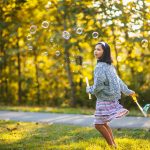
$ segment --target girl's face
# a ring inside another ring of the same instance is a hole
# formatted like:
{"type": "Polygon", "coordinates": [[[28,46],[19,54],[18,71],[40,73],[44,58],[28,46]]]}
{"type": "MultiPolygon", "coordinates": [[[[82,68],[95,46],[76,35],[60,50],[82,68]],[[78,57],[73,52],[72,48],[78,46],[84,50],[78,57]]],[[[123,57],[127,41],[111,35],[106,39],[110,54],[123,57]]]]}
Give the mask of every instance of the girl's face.
{"type": "Polygon", "coordinates": [[[104,51],[101,45],[99,44],[95,46],[94,55],[96,58],[97,59],[98,59],[102,56],[104,51]]]}

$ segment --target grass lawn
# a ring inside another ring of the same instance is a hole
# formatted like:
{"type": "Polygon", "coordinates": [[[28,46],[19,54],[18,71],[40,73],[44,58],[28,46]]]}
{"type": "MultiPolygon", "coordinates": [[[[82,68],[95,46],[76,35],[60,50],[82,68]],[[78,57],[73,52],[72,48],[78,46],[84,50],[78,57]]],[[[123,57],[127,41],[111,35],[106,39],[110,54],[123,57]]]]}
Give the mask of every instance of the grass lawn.
{"type": "MultiPolygon", "coordinates": [[[[38,106],[0,106],[0,110],[5,110],[18,111],[22,111],[37,112],[44,112],[59,113],[77,114],[81,114],[92,115],[94,113],[95,109],[92,109],[84,107],[73,108],[69,107],[48,107],[40,106],[42,107],[38,106]]],[[[131,112],[127,115],[130,116],[142,116],[143,118],[143,115],[138,108],[133,109],[129,110],[131,112]]],[[[148,114],[148,117],[150,117],[150,114],[148,114]]]]}
{"type": "MultiPolygon", "coordinates": [[[[92,127],[84,127],[68,125],[49,124],[35,123],[20,122],[10,121],[0,121],[0,149],[3,150],[38,150],[107,150],[111,149],[107,144],[105,141],[97,131],[92,127]]],[[[118,145],[118,150],[150,150],[150,132],[143,129],[124,129],[120,130],[114,129],[113,131],[117,145],[118,145]]]]}

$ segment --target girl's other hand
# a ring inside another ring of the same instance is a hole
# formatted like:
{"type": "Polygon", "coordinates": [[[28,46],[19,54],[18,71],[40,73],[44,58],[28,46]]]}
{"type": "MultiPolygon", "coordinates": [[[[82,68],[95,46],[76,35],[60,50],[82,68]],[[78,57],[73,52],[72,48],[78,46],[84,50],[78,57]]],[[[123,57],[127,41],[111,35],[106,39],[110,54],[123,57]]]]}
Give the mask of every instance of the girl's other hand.
{"type": "Polygon", "coordinates": [[[86,89],[86,93],[89,93],[90,91],[90,86],[87,86],[86,89]]]}
{"type": "Polygon", "coordinates": [[[137,97],[138,95],[133,91],[129,96],[133,97],[137,97]]]}

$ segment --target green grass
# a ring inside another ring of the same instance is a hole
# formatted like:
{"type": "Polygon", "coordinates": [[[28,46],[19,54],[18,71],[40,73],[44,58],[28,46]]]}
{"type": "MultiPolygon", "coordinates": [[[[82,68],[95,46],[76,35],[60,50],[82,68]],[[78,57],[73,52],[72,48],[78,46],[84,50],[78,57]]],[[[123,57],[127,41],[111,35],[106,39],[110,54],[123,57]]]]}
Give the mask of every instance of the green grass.
{"type": "MultiPolygon", "coordinates": [[[[0,121],[0,149],[3,150],[11,149],[12,150],[68,150],[107,150],[111,149],[107,144],[106,142],[98,132],[92,127],[84,127],[68,125],[49,124],[35,123],[20,122],[10,121],[0,121]]],[[[144,130],[140,129],[124,129],[120,130],[114,129],[113,131],[115,138],[115,140],[118,146],[117,150],[149,150],[150,148],[150,135],[149,131],[144,130]]]]}
{"type": "MultiPolygon", "coordinates": [[[[94,113],[95,109],[92,109],[84,107],[80,108],[82,107],[75,108],[67,107],[48,107],[40,106],[42,107],[38,106],[0,106],[0,110],[5,110],[18,111],[22,111],[37,112],[44,112],[59,113],[77,114],[81,114],[92,115],[94,113]]],[[[130,116],[143,116],[139,109],[137,108],[135,109],[128,110],[131,112],[127,115],[130,116]]],[[[147,115],[150,117],[150,114],[147,115]]]]}

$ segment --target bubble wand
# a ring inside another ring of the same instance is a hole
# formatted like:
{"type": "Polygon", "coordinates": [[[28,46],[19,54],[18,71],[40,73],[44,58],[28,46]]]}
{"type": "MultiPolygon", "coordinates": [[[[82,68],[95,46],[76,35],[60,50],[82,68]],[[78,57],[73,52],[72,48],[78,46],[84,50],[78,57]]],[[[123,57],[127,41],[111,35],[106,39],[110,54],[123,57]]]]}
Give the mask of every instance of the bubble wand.
{"type": "MultiPolygon", "coordinates": [[[[87,77],[85,77],[86,83],[89,88],[89,82],[87,77]]],[[[89,95],[89,99],[92,99],[91,96],[90,92],[89,95]]]]}
{"type": "Polygon", "coordinates": [[[144,116],[147,117],[147,115],[139,104],[137,100],[136,96],[132,96],[133,101],[135,102],[141,111],[144,116]]]}

